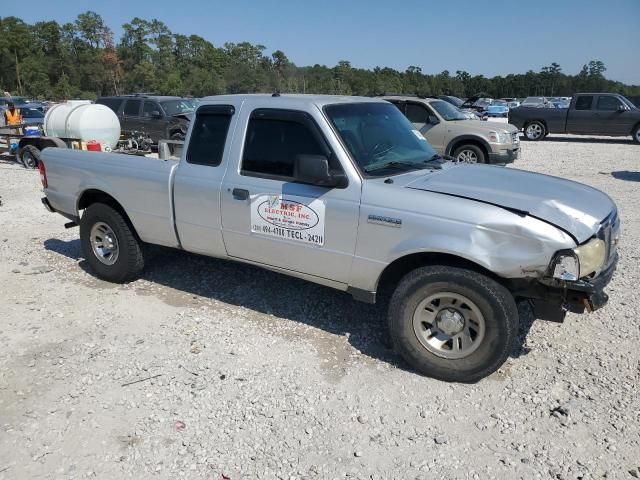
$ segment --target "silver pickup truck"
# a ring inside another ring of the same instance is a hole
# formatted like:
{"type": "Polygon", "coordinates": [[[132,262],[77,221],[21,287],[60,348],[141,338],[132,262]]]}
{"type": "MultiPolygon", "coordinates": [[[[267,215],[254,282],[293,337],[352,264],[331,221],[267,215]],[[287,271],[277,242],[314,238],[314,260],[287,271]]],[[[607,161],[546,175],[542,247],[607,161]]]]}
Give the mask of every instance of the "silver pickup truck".
{"type": "Polygon", "coordinates": [[[602,307],[608,299],[603,290],[615,271],[619,224],[616,206],[606,194],[575,182],[508,168],[445,162],[395,106],[383,100],[351,97],[283,95],[213,96],[202,101],[189,128],[181,162],[56,148],[45,149],[40,166],[46,207],[78,224],[84,257],[99,278],[119,283],[134,279],[144,270],[145,244],[157,244],[211,256],[245,262],[349,292],[359,301],[373,302],[387,291],[389,334],[397,351],[420,373],[448,381],[474,382],[496,370],[507,359],[519,328],[517,301],[530,301],[538,318],[562,321],[566,311],[581,313],[602,307]]]}

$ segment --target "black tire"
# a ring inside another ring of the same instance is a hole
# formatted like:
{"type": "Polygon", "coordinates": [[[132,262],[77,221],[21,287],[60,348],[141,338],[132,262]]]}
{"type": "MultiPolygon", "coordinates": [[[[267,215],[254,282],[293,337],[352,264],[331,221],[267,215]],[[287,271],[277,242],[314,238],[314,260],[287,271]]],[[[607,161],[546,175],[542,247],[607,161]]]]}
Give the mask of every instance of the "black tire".
{"type": "Polygon", "coordinates": [[[181,132],[175,132],[171,134],[170,139],[176,141],[184,141],[185,139],[185,134],[181,132]]]}
{"type": "Polygon", "coordinates": [[[85,210],[80,222],[80,234],[81,246],[86,260],[97,277],[110,282],[123,283],[135,279],[144,268],[144,259],[141,242],[122,214],[110,206],[102,203],[96,203],[91,205],[85,210]],[[91,235],[92,229],[98,224],[104,224],[108,226],[115,237],[118,253],[114,263],[109,265],[100,260],[92,245],[91,235]]]}
{"type": "Polygon", "coordinates": [[[527,140],[532,141],[538,141],[542,140],[546,137],[547,133],[546,126],[542,122],[538,121],[531,121],[524,126],[524,136],[527,140]]]}
{"type": "Polygon", "coordinates": [[[17,151],[16,156],[17,161],[27,168],[37,168],[41,158],[41,154],[40,150],[36,147],[32,145],[27,145],[22,147],[17,151]]]}
{"type": "Polygon", "coordinates": [[[633,140],[635,143],[640,144],[640,125],[636,126],[633,132],[632,131],[633,140]]]}
{"type": "Polygon", "coordinates": [[[513,348],[514,342],[517,337],[519,318],[516,304],[512,295],[506,288],[487,276],[467,269],[444,266],[429,266],[419,268],[409,273],[401,280],[392,296],[389,306],[388,322],[391,339],[395,349],[415,370],[424,375],[449,382],[473,383],[491,374],[505,362],[513,348]],[[485,325],[484,336],[473,351],[463,358],[444,358],[427,349],[419,339],[414,327],[414,315],[423,299],[445,292],[451,292],[465,297],[474,303],[483,316],[485,325]]]}
{"type": "Polygon", "coordinates": [[[468,159],[476,158],[475,162],[471,161],[469,163],[486,163],[486,155],[482,148],[476,145],[472,144],[467,144],[459,146],[455,149],[452,156],[459,161],[467,161],[458,157],[470,158],[468,159]]]}

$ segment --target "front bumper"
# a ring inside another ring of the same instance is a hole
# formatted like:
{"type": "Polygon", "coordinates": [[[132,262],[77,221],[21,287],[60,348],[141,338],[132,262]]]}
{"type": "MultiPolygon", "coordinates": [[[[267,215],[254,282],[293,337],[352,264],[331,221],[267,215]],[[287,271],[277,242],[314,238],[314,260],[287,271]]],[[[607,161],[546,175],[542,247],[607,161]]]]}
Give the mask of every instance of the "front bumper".
{"type": "Polygon", "coordinates": [[[506,150],[502,150],[498,152],[490,152],[488,156],[488,163],[493,164],[504,164],[513,163],[518,157],[520,149],[520,145],[515,145],[511,148],[506,150]]]}
{"type": "Polygon", "coordinates": [[[605,306],[608,301],[608,296],[604,290],[611,280],[617,267],[619,254],[615,253],[606,267],[595,277],[591,279],[568,282],[553,278],[546,278],[538,282],[542,288],[538,289],[532,300],[534,311],[538,318],[556,321],[562,321],[567,311],[575,313],[593,312],[605,306]]]}

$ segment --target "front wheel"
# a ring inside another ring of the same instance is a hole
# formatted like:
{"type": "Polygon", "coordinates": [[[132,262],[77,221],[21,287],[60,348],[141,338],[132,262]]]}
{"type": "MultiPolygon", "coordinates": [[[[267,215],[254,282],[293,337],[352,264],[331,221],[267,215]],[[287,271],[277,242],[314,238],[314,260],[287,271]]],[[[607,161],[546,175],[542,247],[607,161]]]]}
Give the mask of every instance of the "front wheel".
{"type": "Polygon", "coordinates": [[[477,272],[455,267],[443,266],[429,266],[416,269],[405,276],[399,284],[390,301],[388,319],[391,338],[396,351],[417,371],[427,376],[446,381],[470,383],[478,381],[497,370],[506,360],[513,346],[517,334],[519,319],[516,304],[510,292],[494,280],[477,272]]]}
{"type": "Polygon", "coordinates": [[[526,138],[531,141],[535,141],[542,140],[547,134],[546,128],[544,124],[538,121],[534,121],[529,123],[525,126],[524,133],[526,138]]]}
{"type": "Polygon", "coordinates": [[[89,206],[85,211],[80,222],[80,237],[82,249],[87,262],[98,277],[104,280],[116,283],[122,283],[134,279],[142,270],[144,266],[144,261],[141,244],[134,232],[120,212],[105,204],[97,203],[89,206]]]}
{"type": "Polygon", "coordinates": [[[640,125],[638,125],[634,130],[632,134],[634,142],[640,144],[640,125]]]}
{"type": "Polygon", "coordinates": [[[463,145],[455,149],[453,156],[458,162],[471,163],[486,163],[486,159],[484,151],[479,147],[472,144],[463,145]]]}

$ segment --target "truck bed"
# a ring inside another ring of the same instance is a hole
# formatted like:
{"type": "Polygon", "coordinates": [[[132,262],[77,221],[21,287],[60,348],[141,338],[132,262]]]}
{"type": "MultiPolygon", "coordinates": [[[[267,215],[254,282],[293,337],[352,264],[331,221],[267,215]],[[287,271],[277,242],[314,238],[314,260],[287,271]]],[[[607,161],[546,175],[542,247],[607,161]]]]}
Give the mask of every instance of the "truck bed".
{"type": "Polygon", "coordinates": [[[143,241],[172,247],[178,246],[174,225],[171,189],[171,180],[177,166],[176,162],[122,154],[92,152],[55,148],[46,148],[41,155],[45,163],[49,186],[47,196],[52,207],[56,210],[71,216],[78,216],[78,202],[82,201],[82,195],[94,189],[105,192],[111,196],[124,208],[140,237],[143,241]]]}
{"type": "Polygon", "coordinates": [[[518,107],[510,110],[508,115],[509,123],[515,126],[519,129],[523,129],[527,123],[537,120],[541,121],[546,125],[548,133],[565,133],[566,129],[566,124],[569,108],[548,108],[526,107],[518,107]]]}

